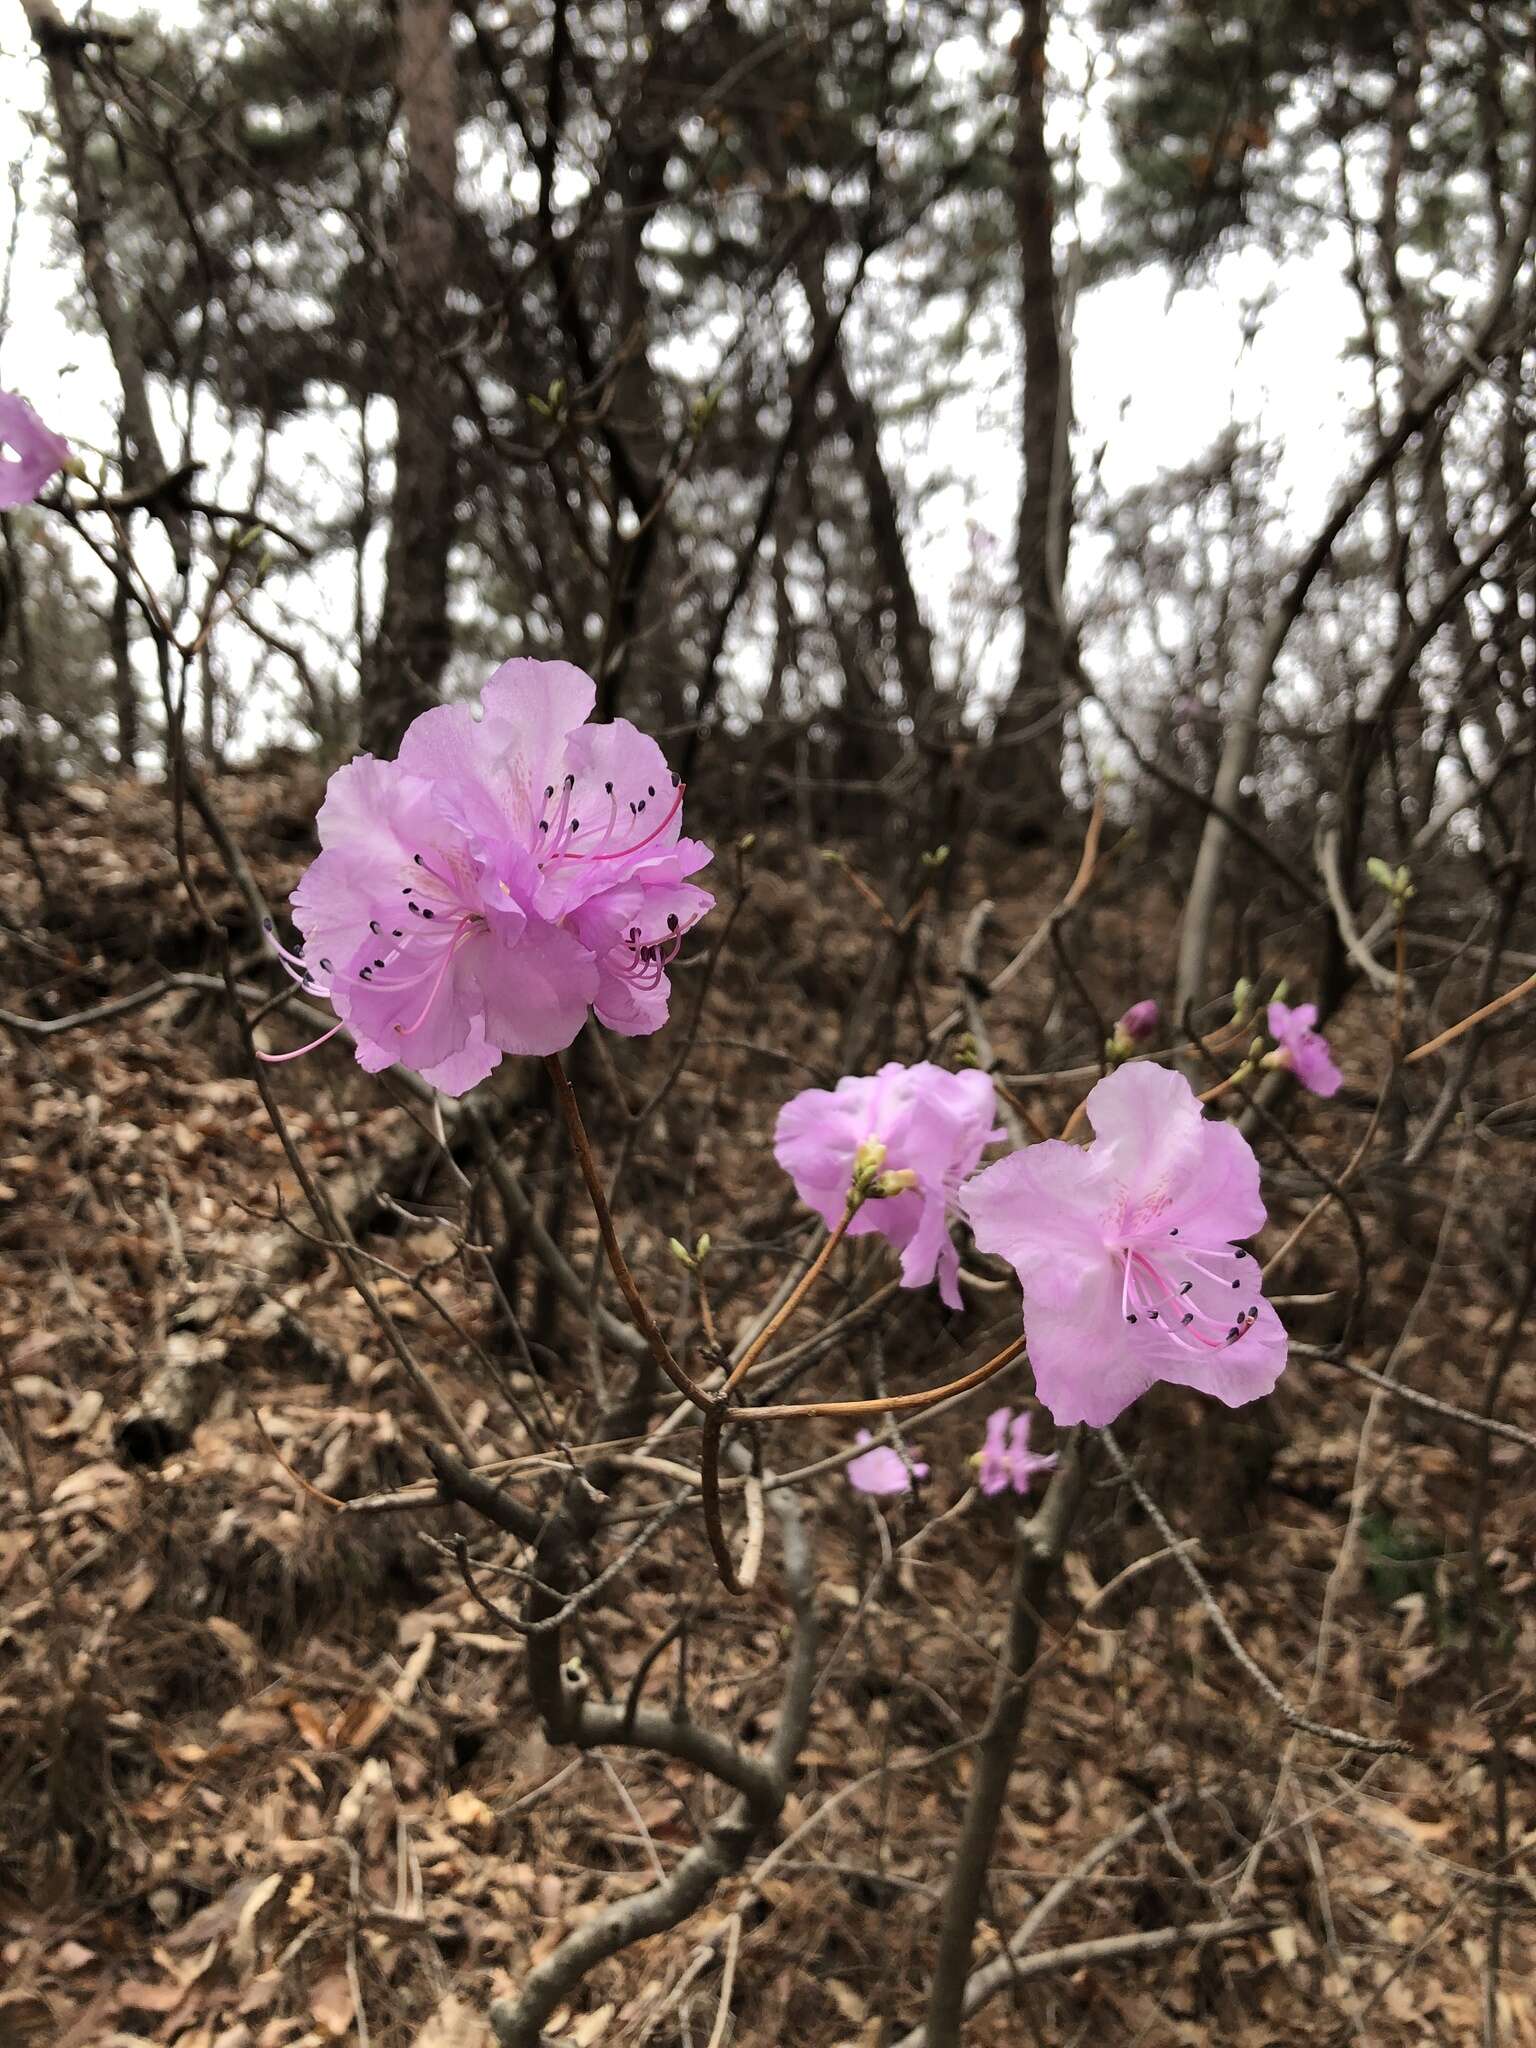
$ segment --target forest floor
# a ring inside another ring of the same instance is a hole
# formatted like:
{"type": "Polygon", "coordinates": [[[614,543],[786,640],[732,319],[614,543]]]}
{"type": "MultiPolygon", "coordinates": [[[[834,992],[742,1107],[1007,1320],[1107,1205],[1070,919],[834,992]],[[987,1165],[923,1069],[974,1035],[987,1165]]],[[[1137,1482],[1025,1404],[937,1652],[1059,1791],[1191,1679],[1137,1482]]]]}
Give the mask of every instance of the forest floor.
{"type": "MultiPolygon", "coordinates": [[[[525,1689],[522,1650],[465,1592],[439,1508],[340,1516],[327,1505],[419,1482],[430,1421],[302,1203],[218,996],[191,988],[94,1026],[41,1038],[0,1030],[0,2044],[71,2048],[150,2040],[183,2048],[484,2047],[486,2009],[571,1929],[675,1862],[712,1799],[680,1766],[629,1753],[573,1759],[545,1744],[525,1689]],[[139,1406],[162,1397],[212,1386],[186,1441],[139,1406]]],[[[972,2022],[967,2041],[1307,2048],[1483,2041],[1488,1983],[1502,2043],[1536,2043],[1536,1718],[1536,1492],[1526,1451],[1384,1397],[1334,1366],[1296,1357],[1272,1401],[1233,1415],[1161,1388],[1120,1431],[1258,1664],[1323,1719],[1409,1742],[1408,1755],[1366,1756],[1291,1733],[1221,1641],[1136,1503],[1101,1470],[1058,1594],[979,1940],[988,1955],[1058,1877],[1078,1870],[1038,1946],[1253,1914],[1243,1937],[1022,1980],[972,2022]]],[[[691,1922],[602,1966],[548,2030],[562,2045],[881,2048],[920,2018],[942,1880],[988,1695],[1008,1575],[1010,1515],[967,1491],[990,1391],[912,1436],[933,1471],[920,1498],[874,1511],[834,1472],[809,1485],[832,1656],[780,1835],[691,1922]]],[[[624,1219],[644,1283],[670,1312],[688,1293],[664,1239],[712,1232],[730,1330],[763,1304],[804,1234],[768,1152],[777,1104],[810,1079],[831,1080],[890,941],[847,870],[765,847],[707,995],[687,1068],[637,1147],[624,1219]]],[[[1352,1357],[1473,1410],[1501,1358],[1500,1417],[1536,1430],[1536,1342],[1507,1343],[1536,1130],[1529,1115],[1452,1123],[1432,1171],[1397,1174],[1390,1117],[1356,1183],[1370,1281],[1352,1357]]],[[[180,887],[162,790],[78,783],[30,797],[0,839],[0,1009],[54,1017],[214,963],[180,887]]],[[[594,1360],[527,1260],[504,1259],[502,1277],[546,1351],[538,1380],[512,1354],[452,1225],[444,1174],[402,1170],[363,1238],[376,1287],[477,1452],[526,1451],[547,1403],[572,1441],[591,1420],[594,1360]]],[[[786,1619],[773,1553],[747,1599],[712,1592],[702,1538],[685,1516],[640,1560],[581,1640],[596,1682],[619,1694],[686,1594],[693,1710],[754,1740],[770,1717],[786,1619]]],[[[1072,976],[1049,949],[987,1012],[1009,1073],[1093,1059],[1088,996],[1109,1015],[1165,982],[1177,897],[1154,863],[1131,863],[1069,926],[1072,976]]],[[[870,1055],[906,1057],[954,997],[964,916],[985,884],[996,902],[982,961],[993,972],[1062,897],[1077,849],[985,850],[919,928],[912,989],[867,1018],[870,1055]]],[[[298,1145],[339,1202],[418,1145],[413,1106],[334,1047],[272,1072],[298,1145]]],[[[1357,996],[1336,1037],[1350,1083],[1335,1105],[1282,1104],[1300,1158],[1262,1135],[1273,1251],[1319,1196],[1307,1158],[1338,1174],[1362,1139],[1386,1059],[1386,1003],[1357,996]]],[[[304,774],[221,777],[216,796],[270,901],[281,904],[309,853],[317,785],[304,774]]],[[[962,1339],[934,1300],[907,1295],[881,1336],[832,1351],[803,1391],[918,1385],[941,1375],[962,1339]]],[[[494,1084],[507,1143],[585,1272],[593,1240],[536,1078],[509,1062],[494,1084]]],[[[1330,1210],[1271,1284],[1298,1336],[1327,1340],[1355,1274],[1349,1230],[1330,1210]]],[[[578,1066],[597,1145],[611,1159],[611,1089],[640,1100],[682,1044],[672,1031],[578,1066]]],[[[194,869],[246,962],[260,941],[195,827],[194,869]]],[[[1511,1027],[1492,1046],[1505,1103],[1536,1097],[1532,1032],[1511,1027]]],[[[1437,1021],[1455,1017],[1469,985],[1414,953],[1437,1021]]],[[[972,1292],[965,1343],[1015,1313],[997,1284],[972,1292]]],[[[794,1427],[797,1462],[846,1440],[827,1422],[794,1427]]],[[[1023,1099],[1054,1130],[1077,1096],[1059,1087],[1023,1099]]],[[[699,985],[699,964],[677,974],[677,1021],[699,985]]],[[[1426,1067],[1411,1079],[1416,1114],[1440,1086],[1426,1067]]]]}

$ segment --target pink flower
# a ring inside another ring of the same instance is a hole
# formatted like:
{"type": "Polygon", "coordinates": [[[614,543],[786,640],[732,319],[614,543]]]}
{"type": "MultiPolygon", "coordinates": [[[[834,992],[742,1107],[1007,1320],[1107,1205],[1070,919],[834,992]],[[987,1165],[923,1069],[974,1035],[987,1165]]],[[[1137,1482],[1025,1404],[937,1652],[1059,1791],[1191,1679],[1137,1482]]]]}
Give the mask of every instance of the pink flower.
{"type": "MultiPolygon", "coordinates": [[[[928,1464],[914,1460],[909,1465],[892,1445],[878,1445],[850,1461],[846,1469],[849,1482],[859,1492],[873,1496],[890,1496],[903,1494],[912,1490],[913,1481],[925,1479],[930,1471],[928,1464]]],[[[865,1445],[872,1440],[869,1430],[859,1430],[855,1441],[865,1445]]]]}
{"type": "Polygon", "coordinates": [[[292,894],[303,950],[283,957],[311,991],[325,997],[356,1040],[358,1061],[369,1072],[403,1063],[448,1094],[461,1095],[491,1072],[504,1054],[548,1054],[570,1045],[592,1007],[601,1022],[624,1035],[648,1035],[666,1020],[670,991],[666,970],[684,935],[714,902],[686,879],[711,859],[706,846],[678,836],[682,794],[656,743],[625,720],[589,725],[596,686],[570,663],[513,659],[497,670],[483,688],[479,721],[465,704],[436,707],[412,721],[394,762],[363,755],[333,774],[317,821],[322,850],[292,894]]]}
{"type": "Polygon", "coordinates": [[[1320,1097],[1332,1097],[1341,1086],[1343,1077],[1332,1056],[1327,1040],[1316,1030],[1317,1010],[1313,1003],[1292,1007],[1275,1000],[1268,1005],[1268,1028],[1278,1047],[1275,1064],[1293,1071],[1300,1085],[1320,1097]]]}
{"type": "Polygon", "coordinates": [[[1032,1145],[986,1168],[961,1190],[960,1203],[981,1249],[1005,1256],[1020,1276],[1025,1334],[1039,1397],[1058,1425],[1109,1423],[1158,1380],[1193,1387],[1235,1407],[1271,1391],[1286,1363],[1286,1335],[1272,1307],[1262,1298],[1260,1269],[1235,1241],[1255,1234],[1265,1222],[1256,1157],[1234,1125],[1207,1118],[1185,1078],[1152,1062],[1121,1067],[1092,1088],[1085,1107],[1096,1137],[1086,1149],[1055,1140],[1032,1145]]]}
{"type": "Polygon", "coordinates": [[[1115,1036],[1134,1045],[1148,1042],[1157,1031],[1160,1013],[1158,1003],[1153,999],[1144,999],[1132,1005],[1119,1019],[1115,1028],[1115,1036]]]}
{"type": "Polygon", "coordinates": [[[1036,1473],[1054,1469],[1058,1462],[1056,1454],[1043,1455],[1032,1452],[1029,1447],[1031,1416],[1027,1410],[1021,1410],[1010,1425],[1011,1410],[1005,1406],[995,1410],[989,1415],[984,1445],[976,1460],[982,1493],[993,1495],[1010,1487],[1021,1496],[1030,1492],[1036,1473]]]}
{"type": "Polygon", "coordinates": [[[916,1173],[916,1186],[863,1204],[847,1227],[849,1236],[878,1233],[902,1254],[901,1281],[909,1289],[925,1286],[938,1277],[941,1298],[952,1309],[961,1309],[958,1256],[948,1230],[958,1183],[975,1169],[986,1146],[1006,1134],[994,1126],[995,1101],[991,1079],[976,1069],[955,1074],[925,1062],[908,1067],[889,1062],[874,1077],[844,1077],[832,1091],[809,1088],[783,1105],[777,1120],[774,1149],[776,1161],[792,1176],[799,1196],[833,1228],[843,1217],[860,1146],[873,1139],[884,1145],[887,1171],[916,1173]]]}
{"type": "Polygon", "coordinates": [[[44,424],[28,402],[16,394],[0,391],[0,511],[15,509],[35,499],[48,481],[72,459],[68,443],[44,424]]]}

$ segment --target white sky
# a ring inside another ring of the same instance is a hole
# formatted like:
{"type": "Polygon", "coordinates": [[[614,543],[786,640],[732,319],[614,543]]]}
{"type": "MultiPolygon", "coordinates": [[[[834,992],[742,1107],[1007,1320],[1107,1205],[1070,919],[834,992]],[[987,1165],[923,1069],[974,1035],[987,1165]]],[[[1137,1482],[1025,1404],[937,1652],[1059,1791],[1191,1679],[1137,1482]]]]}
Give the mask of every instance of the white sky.
{"type": "MultiPolygon", "coordinates": [[[[1277,267],[1255,250],[1225,258],[1212,284],[1168,298],[1166,279],[1153,271],[1113,282],[1085,295],[1077,307],[1074,387],[1080,459],[1104,448],[1103,478],[1112,496],[1198,456],[1233,418],[1254,423],[1279,450],[1277,485],[1297,534],[1315,522],[1344,467],[1347,428],[1361,401],[1363,369],[1343,359],[1343,344],[1356,325],[1339,245],[1325,242],[1317,252],[1277,267]],[[1273,294],[1248,347],[1243,347],[1242,312],[1268,288],[1273,294]]],[[[0,9],[0,164],[16,178],[21,201],[8,328],[0,332],[0,384],[25,394],[49,423],[82,447],[110,440],[112,374],[103,343],[70,331],[60,305],[79,290],[72,253],[56,266],[37,200],[46,178],[47,150],[28,136],[22,114],[39,103],[45,82],[18,8],[0,9]]],[[[995,532],[1010,558],[1019,479],[1013,341],[979,366],[976,392],[946,405],[923,429],[906,426],[893,446],[915,484],[941,467],[957,481],[923,499],[913,535],[914,570],[930,617],[943,636],[954,587],[970,561],[969,521],[995,532]]],[[[0,189],[0,257],[16,225],[9,178],[0,189]]],[[[1092,136],[1083,142],[1083,167],[1090,183],[1100,168],[1092,136]]],[[[161,15],[174,19],[196,14],[191,0],[170,0],[161,15]]],[[[1070,69],[1075,51],[1068,43],[1059,59],[1070,69]]],[[[124,12],[104,5],[100,18],[124,12]]]]}

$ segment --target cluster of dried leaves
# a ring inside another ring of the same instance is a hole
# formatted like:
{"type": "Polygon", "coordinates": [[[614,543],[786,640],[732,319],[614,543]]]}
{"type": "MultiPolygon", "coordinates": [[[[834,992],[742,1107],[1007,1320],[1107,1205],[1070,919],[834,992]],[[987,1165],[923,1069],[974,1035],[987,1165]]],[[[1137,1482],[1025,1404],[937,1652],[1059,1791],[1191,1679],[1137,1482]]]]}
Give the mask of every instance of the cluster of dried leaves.
{"type": "MultiPolygon", "coordinates": [[[[0,2041],[74,2048],[150,2040],[191,2048],[311,2048],[330,2041],[485,2048],[487,2007],[582,1919],[671,1866],[719,1795],[678,1764],[631,1753],[573,1758],[548,1749],[525,1694],[522,1649],[470,1596],[442,1542],[454,1523],[436,1507],[341,1517],[326,1507],[421,1481],[416,1400],[297,1197],[217,996],[190,988],[113,1022],[45,1039],[0,1035],[0,1992],[0,2041]]],[[[1535,2042],[1529,1804],[1536,1495],[1519,1445],[1490,1445],[1480,1563],[1467,1549],[1477,1439],[1321,1365],[1297,1364],[1263,1413],[1221,1414],[1164,1389],[1123,1434],[1259,1663],[1329,1719],[1409,1737],[1410,1757],[1343,1756],[1289,1734],[1233,1664],[1133,1502],[1103,1474],[1072,1556],[990,1887],[989,1945],[1107,1836],[1131,1832],[1065,1895],[1040,1945],[1256,1911],[1266,1924],[1242,1940],[1021,1982],[973,2022],[977,2044],[1083,2039],[1263,2047],[1477,2039],[1495,1937],[1500,2038],[1535,2042]],[[1499,1773],[1507,1778],[1507,1851],[1495,1868],[1499,1773]]],[[[829,1639],[811,1746],[779,1840],[696,1922],[605,1964],[549,2031],[573,2047],[796,2042],[878,2048],[919,2016],[946,1859],[990,1685],[1011,1538],[1007,1513],[965,1493],[988,1396],[921,1431],[927,1497],[877,1516],[834,1474],[812,1483],[829,1639]]],[[[879,934],[860,893],[790,866],[760,878],[709,993],[687,1078],[660,1108],[632,1168],[626,1223],[645,1282],[669,1312],[685,1297],[663,1239],[708,1227],[719,1244],[720,1315],[734,1326],[766,1300],[800,1227],[763,1165],[774,1108],[808,1073],[830,1073],[879,934]]],[[[376,1284],[480,1455],[530,1454],[548,1418],[577,1445],[596,1412],[584,1334],[514,1247],[501,1269],[542,1345],[529,1374],[476,1281],[410,1110],[330,1051],[279,1081],[304,1153],[366,1228],[376,1284]],[[356,1202],[383,1162],[403,1166],[371,1218],[356,1202]]],[[[46,1017],[208,964],[178,888],[161,792],[80,785],[33,800],[0,882],[8,1008],[46,1017]]],[[[1453,1138],[1437,1182],[1365,1175],[1359,1203],[1374,1259],[1356,1356],[1472,1408],[1511,1312],[1508,1221],[1530,1172],[1528,1131],[1453,1138]]],[[[686,1672],[662,1665],[699,1717],[754,1737],[770,1710],[786,1631],[772,1561],[747,1600],[720,1595],[692,1517],[681,1518],[578,1631],[594,1684],[619,1697],[657,1637],[688,1607],[686,1672]]],[[[1073,933],[1079,972],[1110,1012],[1138,993],[1173,913],[1149,877],[1138,902],[1089,903],[1073,933]]],[[[911,1301],[816,1367],[819,1388],[919,1384],[957,1345],[934,1303],[911,1301]]],[[[314,792],[291,779],[226,778],[219,799],[274,899],[303,859],[314,792]]],[[[1077,991],[1048,957],[989,1020],[1019,1068],[1092,1053],[1077,991]]],[[[505,1076],[505,1138],[584,1272],[592,1243],[537,1090],[505,1076]]],[[[1348,1233],[1330,1214],[1275,1283],[1300,1333],[1330,1329],[1351,1267],[1348,1233]]],[[[952,994],[960,904],[931,916],[883,1029],[941,1011],[952,994]]],[[[1341,1040],[1360,1102],[1295,1128],[1334,1169],[1358,1139],[1383,1050],[1365,1027],[1341,1040]]],[[[1061,892],[1064,865],[1039,852],[997,902],[997,945],[1017,940],[1061,892]]],[[[627,1046],[585,1076],[600,1140],[606,1089],[640,1096],[672,1052],[627,1046]]],[[[1275,1243],[1318,1192],[1296,1163],[1274,1155],[1275,1243]]],[[[1526,1341],[1503,1382],[1501,1415],[1536,1425],[1536,1359],[1526,1341]]],[[[1499,1040],[1509,1101],[1536,1091],[1527,1033],[1499,1040]]],[[[197,848],[210,900],[250,951],[240,900],[197,848]]],[[[840,1445],[829,1424],[768,1451],[782,1465],[840,1445]]]]}

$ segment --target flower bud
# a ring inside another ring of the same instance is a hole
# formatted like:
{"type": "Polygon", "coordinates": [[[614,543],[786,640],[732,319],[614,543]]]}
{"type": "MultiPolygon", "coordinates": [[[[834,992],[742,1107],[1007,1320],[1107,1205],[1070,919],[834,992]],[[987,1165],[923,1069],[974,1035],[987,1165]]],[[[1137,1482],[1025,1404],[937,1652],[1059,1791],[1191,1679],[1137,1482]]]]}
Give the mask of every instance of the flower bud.
{"type": "Polygon", "coordinates": [[[918,1176],[911,1168],[879,1173],[868,1186],[868,1197],[872,1199],[886,1199],[915,1188],[918,1184],[918,1176]]]}
{"type": "Polygon", "coordinates": [[[1139,1001],[1130,1006],[1117,1022],[1116,1033],[1134,1045],[1145,1043],[1157,1033],[1160,1015],[1159,1006],[1156,1000],[1148,998],[1139,1001]]]}
{"type": "Polygon", "coordinates": [[[854,1161],[854,1179],[869,1178],[883,1167],[887,1156],[887,1147],[883,1141],[875,1137],[870,1137],[861,1142],[856,1151],[854,1161]]]}
{"type": "Polygon", "coordinates": [[[697,1261],[702,1263],[708,1256],[711,1245],[711,1238],[709,1232],[702,1232],[696,1242],[694,1256],[697,1261]]]}
{"type": "Polygon", "coordinates": [[[671,1236],[668,1240],[668,1247],[675,1259],[686,1268],[691,1270],[695,1264],[695,1257],[680,1240],[671,1236]]]}

